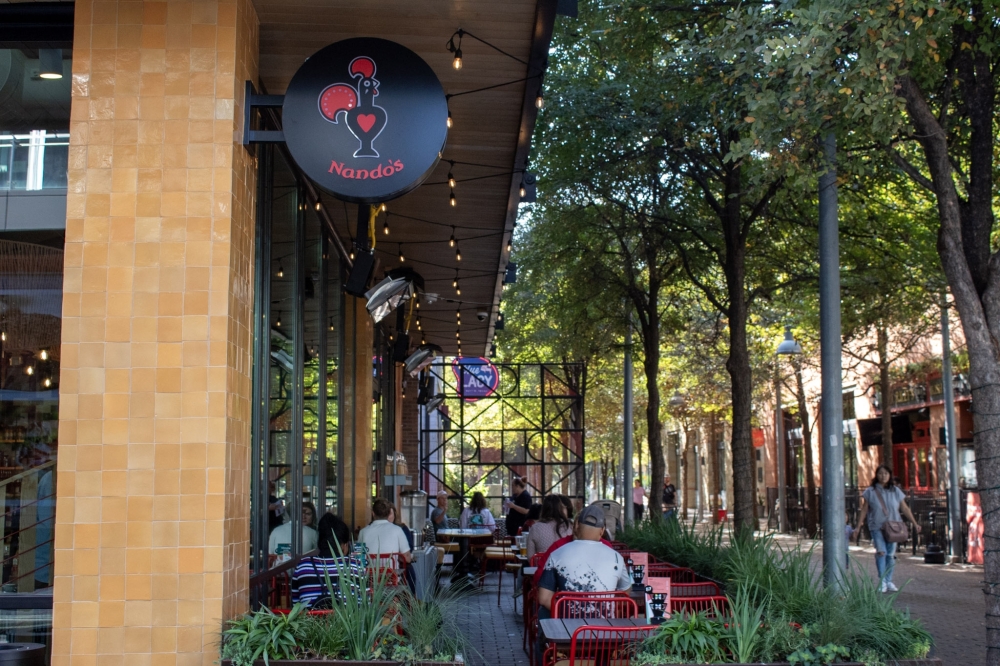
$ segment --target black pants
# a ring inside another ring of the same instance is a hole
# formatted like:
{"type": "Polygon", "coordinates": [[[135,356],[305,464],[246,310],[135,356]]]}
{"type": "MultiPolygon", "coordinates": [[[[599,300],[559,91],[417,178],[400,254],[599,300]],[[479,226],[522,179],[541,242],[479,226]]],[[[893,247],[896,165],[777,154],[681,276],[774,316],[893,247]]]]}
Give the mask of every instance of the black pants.
{"type": "Polygon", "coordinates": [[[641,520],[643,514],[644,506],[645,505],[641,504],[633,503],[634,513],[634,520],[638,522],[641,520]]]}

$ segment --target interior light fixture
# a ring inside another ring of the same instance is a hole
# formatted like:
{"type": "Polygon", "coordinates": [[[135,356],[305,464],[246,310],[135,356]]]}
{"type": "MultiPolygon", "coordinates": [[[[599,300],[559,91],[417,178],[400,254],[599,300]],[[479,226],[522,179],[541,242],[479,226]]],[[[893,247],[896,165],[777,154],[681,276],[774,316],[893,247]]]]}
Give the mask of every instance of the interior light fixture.
{"type": "Polygon", "coordinates": [[[452,226],[452,231],[451,235],[449,239],[449,246],[451,247],[455,247],[456,243],[455,232],[455,228],[456,227],[452,226]]]}
{"type": "Polygon", "coordinates": [[[39,61],[40,65],[39,76],[41,79],[52,80],[63,79],[63,62],[61,49],[39,49],[39,61]]]}

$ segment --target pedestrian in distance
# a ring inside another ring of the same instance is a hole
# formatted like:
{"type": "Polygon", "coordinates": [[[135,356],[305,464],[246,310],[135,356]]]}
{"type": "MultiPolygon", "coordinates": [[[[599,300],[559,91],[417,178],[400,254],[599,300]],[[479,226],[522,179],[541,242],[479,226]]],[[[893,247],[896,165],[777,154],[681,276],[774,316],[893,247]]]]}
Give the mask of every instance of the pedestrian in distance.
{"type": "Polygon", "coordinates": [[[663,516],[665,519],[674,516],[676,508],[676,488],[671,482],[669,474],[665,474],[664,481],[664,485],[662,493],[662,504],[663,516]]]}
{"type": "Polygon", "coordinates": [[[913,526],[918,534],[921,530],[905,500],[905,494],[893,482],[892,471],[887,465],[879,465],[869,488],[864,491],[862,507],[856,532],[860,541],[860,528],[868,519],[868,526],[876,552],[876,564],[880,581],[880,592],[895,592],[899,589],[893,582],[893,576],[897,543],[887,539],[884,531],[889,522],[901,523],[901,513],[913,526]]]}
{"type": "Polygon", "coordinates": [[[634,487],[632,490],[633,512],[635,522],[641,521],[644,509],[644,498],[648,496],[648,492],[644,489],[640,478],[636,478],[634,481],[634,487]]]}

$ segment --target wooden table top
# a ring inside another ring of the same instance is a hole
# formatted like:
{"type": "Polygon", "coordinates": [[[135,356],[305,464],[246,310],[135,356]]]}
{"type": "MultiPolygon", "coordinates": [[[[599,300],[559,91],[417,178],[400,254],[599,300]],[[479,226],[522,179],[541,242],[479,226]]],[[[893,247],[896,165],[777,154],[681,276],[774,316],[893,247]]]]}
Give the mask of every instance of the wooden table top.
{"type": "Polygon", "coordinates": [[[621,618],[611,619],[597,618],[575,619],[539,619],[540,634],[543,642],[559,645],[570,645],[573,633],[582,626],[603,627],[652,627],[645,618],[621,618]]]}

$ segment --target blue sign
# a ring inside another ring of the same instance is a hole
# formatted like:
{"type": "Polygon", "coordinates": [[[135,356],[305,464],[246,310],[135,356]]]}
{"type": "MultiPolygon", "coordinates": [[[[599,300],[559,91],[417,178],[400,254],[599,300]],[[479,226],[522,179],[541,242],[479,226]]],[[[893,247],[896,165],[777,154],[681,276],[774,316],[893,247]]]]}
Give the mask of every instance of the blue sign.
{"type": "Polygon", "coordinates": [[[456,357],[452,362],[452,369],[455,375],[458,387],[458,394],[467,401],[474,402],[482,398],[488,397],[495,392],[499,384],[499,369],[485,357],[456,357]]]}

